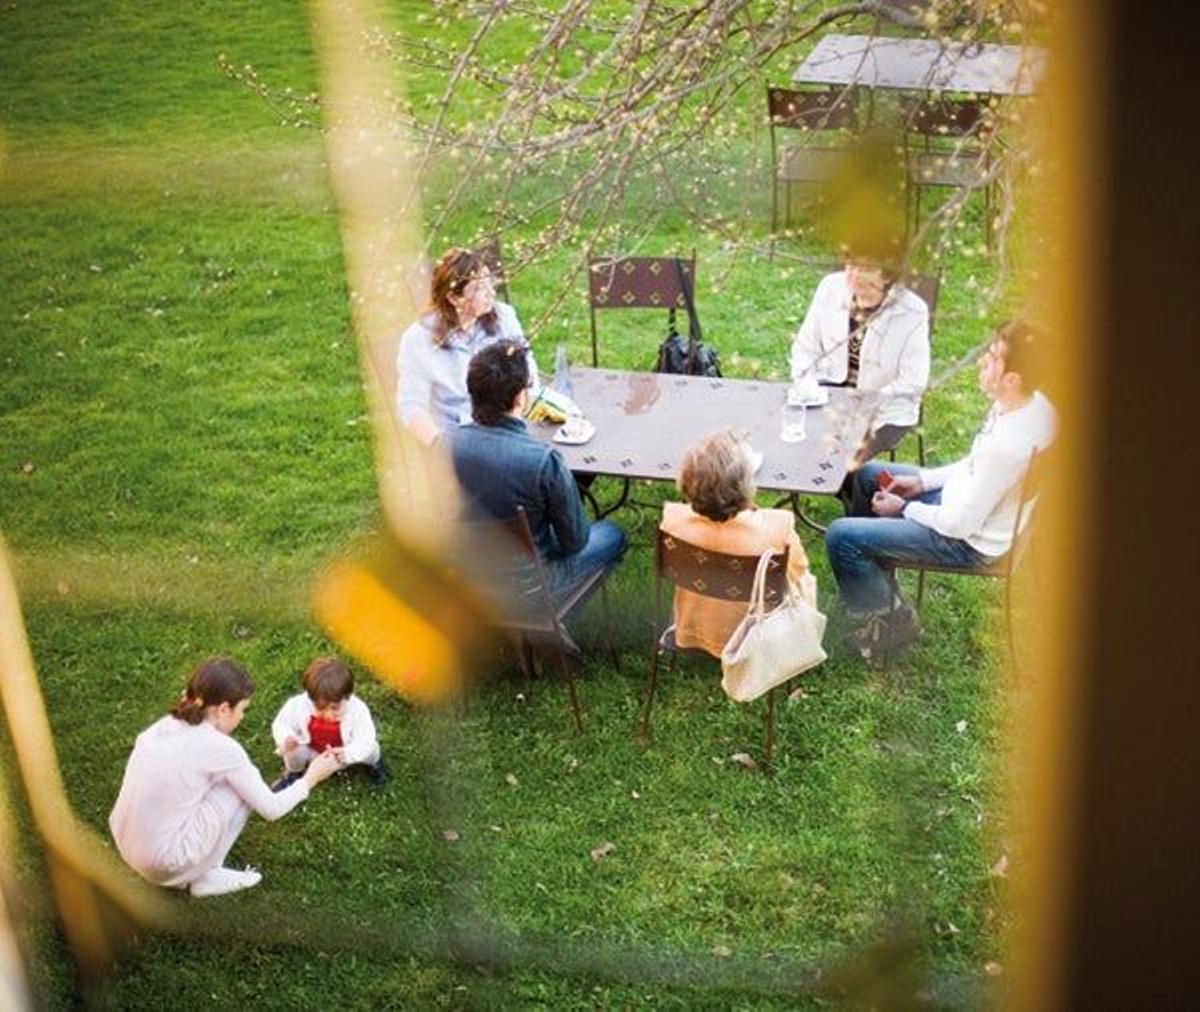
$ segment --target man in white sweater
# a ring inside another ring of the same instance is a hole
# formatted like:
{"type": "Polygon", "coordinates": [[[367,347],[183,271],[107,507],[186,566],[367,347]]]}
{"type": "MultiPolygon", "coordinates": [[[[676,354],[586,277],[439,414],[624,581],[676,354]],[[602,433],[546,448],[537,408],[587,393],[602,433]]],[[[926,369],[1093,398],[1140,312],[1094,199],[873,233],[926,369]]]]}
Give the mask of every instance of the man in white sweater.
{"type": "Polygon", "coordinates": [[[861,623],[850,642],[868,658],[873,648],[893,651],[909,644],[920,634],[914,611],[900,601],[890,573],[891,562],[934,563],[968,570],[992,563],[1010,549],[1023,478],[1033,451],[1044,449],[1054,438],[1057,417],[1048,400],[1034,386],[1040,332],[1021,320],[1001,325],[979,363],[979,384],[993,403],[967,457],[944,467],[927,469],[898,464],[867,464],[852,475],[849,515],[832,523],[826,534],[827,550],[847,613],[861,623]]]}

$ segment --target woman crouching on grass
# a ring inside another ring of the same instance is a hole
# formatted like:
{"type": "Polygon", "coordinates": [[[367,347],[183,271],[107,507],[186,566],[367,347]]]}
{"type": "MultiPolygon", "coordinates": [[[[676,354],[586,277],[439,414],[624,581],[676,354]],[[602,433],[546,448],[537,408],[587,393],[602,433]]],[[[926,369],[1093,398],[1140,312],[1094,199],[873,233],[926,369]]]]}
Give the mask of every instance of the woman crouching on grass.
{"type": "Polygon", "coordinates": [[[139,875],[160,886],[189,889],[192,896],[211,896],[253,887],[262,875],[252,868],[239,871],[222,866],[252,809],[269,821],[280,818],[309,796],[310,790],[340,767],[332,751],[315,757],[302,777],[281,792],[273,794],[243,748],[231,735],[243,718],[255,687],[248,673],[228,658],[216,658],[204,662],[192,673],[184,693],[170,712],[138,735],[109,824],[121,856],[139,875]]]}

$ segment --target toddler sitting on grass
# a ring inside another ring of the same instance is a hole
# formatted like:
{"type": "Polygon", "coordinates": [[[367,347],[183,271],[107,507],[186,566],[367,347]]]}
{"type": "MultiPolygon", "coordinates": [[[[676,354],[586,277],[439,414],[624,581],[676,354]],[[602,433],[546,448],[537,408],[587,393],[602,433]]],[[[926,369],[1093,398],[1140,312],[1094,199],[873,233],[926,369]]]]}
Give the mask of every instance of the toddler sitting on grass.
{"type": "Polygon", "coordinates": [[[285,766],[285,774],[272,786],[275,791],[282,790],[299,778],[315,757],[330,749],[343,767],[362,764],[373,783],[381,783],[388,778],[388,772],[382,761],[374,723],[366,704],[354,694],[353,676],[346,664],[335,657],[317,657],[309,665],[301,678],[305,691],[287,700],[272,723],[272,734],[285,766]]]}

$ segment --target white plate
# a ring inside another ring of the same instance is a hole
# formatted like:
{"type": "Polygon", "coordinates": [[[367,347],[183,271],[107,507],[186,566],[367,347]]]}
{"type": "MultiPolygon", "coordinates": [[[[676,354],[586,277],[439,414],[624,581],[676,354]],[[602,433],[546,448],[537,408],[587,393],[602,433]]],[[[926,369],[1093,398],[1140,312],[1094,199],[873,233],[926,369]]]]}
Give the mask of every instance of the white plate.
{"type": "Polygon", "coordinates": [[[576,430],[574,434],[568,436],[565,431],[566,425],[561,426],[552,437],[554,442],[569,445],[580,445],[589,441],[594,435],[596,430],[594,424],[580,416],[572,419],[573,426],[576,430]]]}
{"type": "Polygon", "coordinates": [[[817,407],[826,405],[829,402],[830,396],[828,388],[820,387],[815,398],[802,400],[797,397],[796,392],[793,388],[789,388],[787,395],[787,405],[794,407],[817,407]]]}

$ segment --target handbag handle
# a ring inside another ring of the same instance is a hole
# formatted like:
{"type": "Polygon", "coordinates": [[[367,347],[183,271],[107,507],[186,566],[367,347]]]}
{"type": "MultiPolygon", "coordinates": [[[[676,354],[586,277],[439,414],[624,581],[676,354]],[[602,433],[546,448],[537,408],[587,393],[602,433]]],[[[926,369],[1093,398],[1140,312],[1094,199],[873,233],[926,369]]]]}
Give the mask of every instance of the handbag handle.
{"type": "MultiPolygon", "coordinates": [[[[781,554],[777,549],[766,549],[760,555],[752,588],[749,612],[760,618],[766,614],[765,590],[766,579],[772,557],[781,554]]],[[[792,589],[789,580],[785,592],[785,602],[791,599],[792,589]]]]}
{"type": "Polygon", "coordinates": [[[698,349],[698,345],[702,340],[702,334],[692,292],[686,277],[681,258],[672,257],[689,319],[688,362],[688,372],[691,373],[695,367],[695,357],[698,349]]]}

